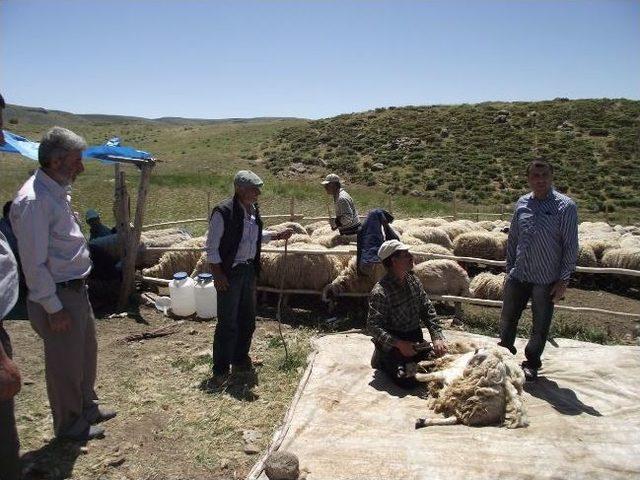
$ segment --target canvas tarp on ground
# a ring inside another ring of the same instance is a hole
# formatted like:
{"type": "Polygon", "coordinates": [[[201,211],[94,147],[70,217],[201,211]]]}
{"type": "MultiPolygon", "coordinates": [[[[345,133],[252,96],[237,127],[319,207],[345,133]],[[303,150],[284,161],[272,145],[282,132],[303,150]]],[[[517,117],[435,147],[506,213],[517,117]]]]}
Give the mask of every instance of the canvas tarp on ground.
{"type": "MultiPolygon", "coordinates": [[[[390,385],[383,375],[375,375],[369,365],[373,345],[367,336],[355,333],[324,336],[317,340],[317,350],[305,384],[282,431],[284,435],[279,450],[288,450],[299,456],[301,467],[309,470],[307,479],[392,479],[601,478],[640,478],[640,346],[606,346],[556,338],[557,347],[548,344],[543,357],[544,367],[536,384],[527,384],[524,397],[530,421],[530,427],[511,430],[497,427],[435,426],[414,430],[415,418],[433,415],[417,392],[407,393],[390,385]]],[[[497,340],[482,336],[450,331],[447,339],[470,339],[480,344],[495,345],[497,340]]],[[[522,360],[525,340],[517,339],[518,362],[522,360]]],[[[257,466],[249,477],[257,476],[261,469],[257,466]]],[[[263,472],[259,478],[267,479],[263,472]]]]}

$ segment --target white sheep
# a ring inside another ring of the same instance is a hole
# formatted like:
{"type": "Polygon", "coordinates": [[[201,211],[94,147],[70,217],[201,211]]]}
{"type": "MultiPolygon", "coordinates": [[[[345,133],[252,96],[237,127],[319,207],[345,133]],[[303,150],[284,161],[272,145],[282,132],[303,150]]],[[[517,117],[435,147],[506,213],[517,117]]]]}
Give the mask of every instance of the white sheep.
{"type": "Polygon", "coordinates": [[[496,260],[504,260],[506,257],[507,235],[502,233],[496,233],[484,231],[472,231],[458,235],[455,240],[453,246],[453,250],[456,256],[482,258],[496,260]]]}
{"type": "Polygon", "coordinates": [[[421,282],[427,294],[442,295],[469,296],[469,278],[467,272],[456,262],[452,260],[443,259],[427,260],[414,266],[414,272],[421,282]]]}
{"type": "Polygon", "coordinates": [[[482,272],[474,277],[471,281],[469,289],[472,296],[476,298],[495,300],[502,300],[504,283],[506,277],[506,273],[494,274],[487,272],[482,272]]]}
{"type": "Polygon", "coordinates": [[[469,426],[501,425],[510,428],[525,427],[529,425],[525,406],[522,400],[523,385],[525,380],[521,369],[506,352],[493,348],[481,348],[461,354],[448,354],[438,359],[418,363],[419,367],[428,371],[428,373],[416,373],[416,380],[427,384],[431,395],[430,406],[437,413],[442,413],[446,419],[419,419],[416,423],[416,429],[424,426],[462,424],[469,426]]]}

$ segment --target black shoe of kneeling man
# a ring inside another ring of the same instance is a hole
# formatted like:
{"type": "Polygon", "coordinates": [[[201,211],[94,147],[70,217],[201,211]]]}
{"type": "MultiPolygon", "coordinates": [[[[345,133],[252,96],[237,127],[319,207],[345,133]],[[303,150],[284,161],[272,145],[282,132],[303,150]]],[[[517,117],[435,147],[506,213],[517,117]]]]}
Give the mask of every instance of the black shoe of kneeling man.
{"type": "Polygon", "coordinates": [[[522,368],[525,378],[526,382],[535,382],[538,376],[538,370],[533,368],[528,365],[523,363],[522,368]]]}

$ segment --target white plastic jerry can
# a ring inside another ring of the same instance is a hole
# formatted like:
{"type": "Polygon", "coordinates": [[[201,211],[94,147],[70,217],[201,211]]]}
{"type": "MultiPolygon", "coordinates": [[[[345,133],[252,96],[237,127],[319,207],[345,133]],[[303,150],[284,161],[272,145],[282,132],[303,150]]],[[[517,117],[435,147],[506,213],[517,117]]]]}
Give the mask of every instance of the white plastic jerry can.
{"type": "Polygon", "coordinates": [[[174,315],[179,316],[189,316],[196,312],[194,292],[195,281],[188,276],[186,272],[178,272],[173,275],[173,279],[169,283],[169,290],[171,301],[171,309],[174,315]]]}
{"type": "Polygon", "coordinates": [[[206,319],[217,317],[217,294],[213,279],[213,275],[209,273],[202,273],[197,276],[197,278],[194,289],[196,313],[199,318],[206,319]]]}

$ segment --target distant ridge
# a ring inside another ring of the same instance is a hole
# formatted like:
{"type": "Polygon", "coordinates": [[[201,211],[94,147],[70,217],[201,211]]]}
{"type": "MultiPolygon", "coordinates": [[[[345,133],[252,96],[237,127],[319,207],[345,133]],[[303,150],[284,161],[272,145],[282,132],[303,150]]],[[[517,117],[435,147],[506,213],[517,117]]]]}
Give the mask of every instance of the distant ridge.
{"type": "Polygon", "coordinates": [[[10,129],[11,123],[39,125],[68,124],[103,123],[115,124],[136,122],[137,123],[181,125],[206,125],[226,123],[245,123],[268,122],[296,119],[292,117],[264,117],[242,118],[209,119],[174,117],[163,117],[151,119],[142,117],[118,115],[94,114],[78,114],[57,110],[50,110],[40,107],[33,107],[8,104],[4,112],[5,128],[10,129]]]}

